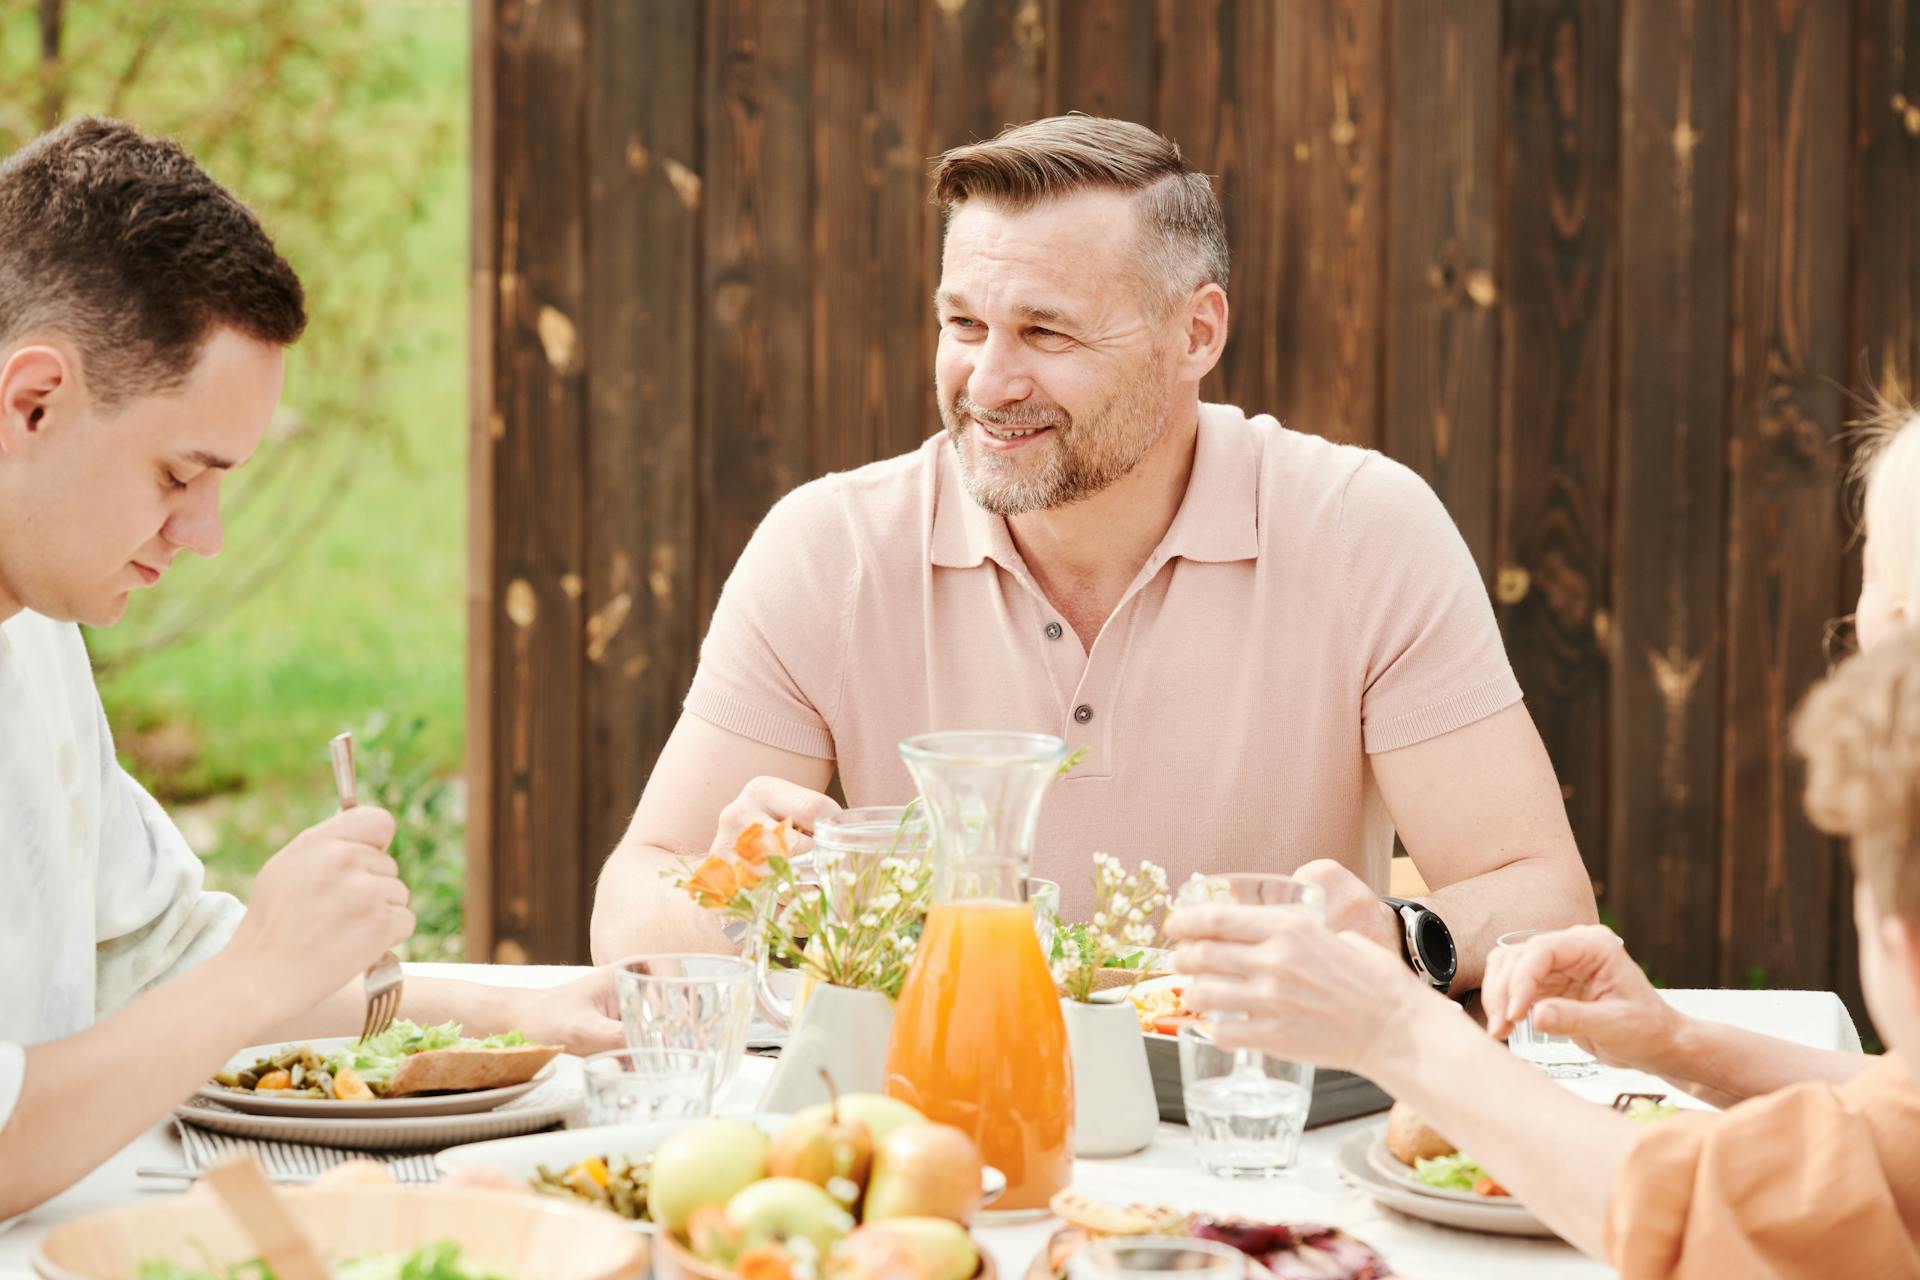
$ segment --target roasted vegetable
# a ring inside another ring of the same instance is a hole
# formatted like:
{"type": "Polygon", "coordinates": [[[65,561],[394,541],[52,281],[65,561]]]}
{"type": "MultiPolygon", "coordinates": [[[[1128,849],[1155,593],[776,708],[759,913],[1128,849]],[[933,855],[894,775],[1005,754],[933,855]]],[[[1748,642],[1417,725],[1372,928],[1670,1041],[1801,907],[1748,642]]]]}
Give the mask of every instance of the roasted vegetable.
{"type": "Polygon", "coordinates": [[[542,1164],[530,1185],[542,1193],[597,1205],[632,1221],[648,1221],[647,1194],[651,1157],[646,1157],[636,1162],[595,1156],[580,1161],[558,1173],[542,1164]]]}

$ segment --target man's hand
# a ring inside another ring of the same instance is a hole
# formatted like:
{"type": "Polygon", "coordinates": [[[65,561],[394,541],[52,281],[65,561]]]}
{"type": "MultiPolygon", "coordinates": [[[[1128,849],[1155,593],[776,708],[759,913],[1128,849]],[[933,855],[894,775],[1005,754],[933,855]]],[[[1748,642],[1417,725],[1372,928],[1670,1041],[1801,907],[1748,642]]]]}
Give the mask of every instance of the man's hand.
{"type": "Polygon", "coordinates": [[[408,891],[386,849],[395,831],[394,819],[383,809],[363,806],[344,811],[305,830],[264,865],[254,883],[249,908],[222,956],[266,995],[282,1018],[307,1010],[349,982],[413,932],[415,920],[407,905],[408,891]]]}
{"type": "Polygon", "coordinates": [[[513,1010],[506,1021],[530,1040],[544,1045],[562,1045],[571,1053],[583,1055],[624,1047],[613,966],[603,966],[586,976],[557,987],[513,991],[513,1010]]]}
{"type": "Polygon", "coordinates": [[[1326,925],[1333,933],[1352,932],[1380,945],[1404,962],[1404,936],[1402,923],[1394,912],[1366,883],[1340,863],[1329,859],[1320,859],[1304,864],[1291,874],[1296,879],[1319,885],[1326,893],[1326,925]]]}
{"type": "Polygon", "coordinates": [[[1521,945],[1497,948],[1491,955],[1481,994],[1491,1036],[1506,1038],[1519,1020],[1530,1015],[1534,1029],[1543,1034],[1571,1036],[1583,1048],[1608,1066],[1652,1069],[1671,1060],[1685,1018],[1661,997],[1626,951],[1619,937],[1606,927],[1592,924],[1535,936],[1521,945]]]}
{"type": "Polygon", "coordinates": [[[1239,905],[1210,905],[1179,910],[1168,920],[1167,936],[1178,943],[1172,960],[1176,971],[1197,976],[1183,992],[1183,1002],[1194,1011],[1245,1014],[1246,1021],[1216,1023],[1213,1038],[1224,1048],[1253,1048],[1284,1058],[1362,1072],[1393,1031],[1402,1028],[1423,1000],[1445,1001],[1416,978],[1399,957],[1352,933],[1335,933],[1298,909],[1239,905]]]}
{"type": "Polygon", "coordinates": [[[721,811],[711,849],[717,852],[731,849],[742,832],[756,824],[774,827],[788,820],[803,839],[796,843],[795,853],[811,848],[811,836],[818,821],[840,811],[841,806],[830,797],[779,777],[759,776],[747,783],[738,796],[721,811]]]}

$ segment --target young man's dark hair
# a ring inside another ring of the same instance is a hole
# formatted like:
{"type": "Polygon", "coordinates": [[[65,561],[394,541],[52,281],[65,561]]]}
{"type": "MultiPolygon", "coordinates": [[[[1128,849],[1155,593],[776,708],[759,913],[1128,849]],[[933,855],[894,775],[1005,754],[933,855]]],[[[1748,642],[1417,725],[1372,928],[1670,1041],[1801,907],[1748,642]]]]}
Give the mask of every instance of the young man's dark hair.
{"type": "Polygon", "coordinates": [[[88,389],[102,407],[172,388],[188,374],[211,330],[223,325],[258,340],[284,346],[298,339],[306,323],[302,285],[251,211],[215,181],[177,145],[112,120],[84,117],[59,126],[0,164],[0,346],[38,329],[56,332],[76,346],[88,389]]]}

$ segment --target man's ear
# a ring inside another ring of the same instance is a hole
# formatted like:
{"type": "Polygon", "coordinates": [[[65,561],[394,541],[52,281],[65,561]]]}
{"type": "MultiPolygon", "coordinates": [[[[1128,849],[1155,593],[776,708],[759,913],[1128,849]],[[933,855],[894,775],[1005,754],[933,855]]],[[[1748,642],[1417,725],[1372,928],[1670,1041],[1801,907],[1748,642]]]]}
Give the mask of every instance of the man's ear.
{"type": "Polygon", "coordinates": [[[1219,360],[1226,341],[1228,324],[1228,306],[1225,292],[1216,284],[1209,283],[1199,287],[1184,305],[1184,348],[1180,354],[1179,369],[1181,381],[1198,381],[1213,369],[1219,360]]]}
{"type": "Polygon", "coordinates": [[[79,386],[73,354],[49,343],[35,343],[14,349],[0,365],[0,454],[19,454],[78,400],[79,386]]]}

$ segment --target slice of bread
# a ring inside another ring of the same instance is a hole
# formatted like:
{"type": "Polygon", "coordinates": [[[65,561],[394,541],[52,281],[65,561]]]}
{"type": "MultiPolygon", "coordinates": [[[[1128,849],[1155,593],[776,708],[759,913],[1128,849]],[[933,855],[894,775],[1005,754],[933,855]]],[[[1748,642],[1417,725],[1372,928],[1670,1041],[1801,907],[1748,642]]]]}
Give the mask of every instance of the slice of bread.
{"type": "Polygon", "coordinates": [[[558,1046],[523,1045],[514,1047],[486,1049],[449,1049],[424,1051],[407,1057],[396,1071],[383,1096],[390,1098],[433,1092],[463,1092],[511,1086],[528,1081],[564,1049],[558,1046]]]}
{"type": "Polygon", "coordinates": [[[1410,1167],[1419,1159],[1432,1159],[1455,1154],[1458,1148],[1425,1122],[1416,1112],[1397,1101],[1390,1111],[1385,1139],[1388,1149],[1394,1157],[1410,1167]]]}

